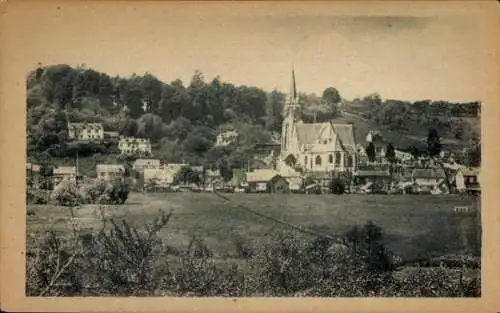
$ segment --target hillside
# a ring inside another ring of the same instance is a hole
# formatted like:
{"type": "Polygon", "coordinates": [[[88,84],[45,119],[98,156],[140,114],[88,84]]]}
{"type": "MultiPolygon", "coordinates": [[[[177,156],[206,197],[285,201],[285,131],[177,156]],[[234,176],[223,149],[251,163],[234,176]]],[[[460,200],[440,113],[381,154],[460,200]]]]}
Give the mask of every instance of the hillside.
{"type": "MultiPolygon", "coordinates": [[[[71,146],[67,136],[67,122],[102,122],[105,131],[116,131],[123,135],[150,139],[153,144],[154,156],[169,162],[186,162],[213,167],[245,167],[256,152],[253,148],[256,144],[273,143],[273,135],[281,130],[283,106],[287,95],[275,90],[269,92],[252,86],[239,86],[223,81],[218,77],[208,80],[197,70],[187,85],[179,79],[166,84],[147,72],[141,76],[134,74],[129,77],[111,77],[107,74],[80,66],[76,68],[63,65],[40,66],[27,75],[27,109],[28,157],[34,161],[46,161],[51,159],[58,163],[71,162],[78,152],[82,162],[90,164],[110,158],[114,161],[115,149],[109,145],[81,145],[71,146]],[[214,147],[216,136],[220,130],[234,129],[240,134],[238,143],[224,147],[214,147]],[[87,162],[87,157],[95,160],[87,162]]],[[[401,149],[415,146],[425,150],[424,139],[431,128],[438,131],[446,148],[462,148],[479,137],[478,103],[465,103],[461,104],[426,100],[413,103],[395,100],[383,100],[377,95],[369,95],[362,99],[347,100],[342,98],[340,92],[333,87],[327,87],[322,95],[299,93],[302,117],[305,122],[333,120],[339,123],[354,123],[356,140],[364,146],[367,132],[374,129],[381,131],[386,141],[401,149]]]]}

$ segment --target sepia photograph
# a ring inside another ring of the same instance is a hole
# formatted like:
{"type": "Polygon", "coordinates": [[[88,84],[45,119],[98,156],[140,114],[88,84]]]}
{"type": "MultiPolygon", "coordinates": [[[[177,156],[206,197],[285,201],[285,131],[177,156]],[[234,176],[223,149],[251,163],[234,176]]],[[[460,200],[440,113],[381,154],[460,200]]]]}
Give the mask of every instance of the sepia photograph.
{"type": "Polygon", "coordinates": [[[480,19],[457,14],[426,14],[383,11],[373,15],[367,10],[342,14],[333,3],[296,4],[195,2],[136,5],[116,2],[112,17],[110,7],[75,2],[75,6],[49,3],[37,14],[35,10],[25,13],[25,34],[29,34],[33,52],[19,52],[25,59],[24,81],[18,82],[24,90],[24,138],[19,138],[25,152],[25,201],[24,268],[26,297],[80,297],[373,298],[481,298],[484,274],[483,192],[489,168],[484,166],[482,129],[487,75],[484,57],[488,38],[480,19]]]}

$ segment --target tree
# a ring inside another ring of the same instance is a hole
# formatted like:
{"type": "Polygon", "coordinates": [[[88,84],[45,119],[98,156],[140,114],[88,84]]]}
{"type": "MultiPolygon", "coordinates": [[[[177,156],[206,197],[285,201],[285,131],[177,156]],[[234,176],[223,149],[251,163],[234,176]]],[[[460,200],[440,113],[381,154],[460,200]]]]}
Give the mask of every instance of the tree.
{"type": "Polygon", "coordinates": [[[345,190],[345,184],[343,180],[337,177],[331,180],[329,186],[330,193],[337,194],[343,194],[345,190]]]}
{"type": "Polygon", "coordinates": [[[386,152],[385,156],[388,162],[393,163],[395,162],[396,158],[395,149],[391,142],[387,145],[386,152]]]}
{"type": "Polygon", "coordinates": [[[481,164],[481,144],[479,143],[473,142],[466,148],[465,155],[465,164],[470,167],[479,167],[481,164]]]}
{"type": "Polygon", "coordinates": [[[333,87],[327,87],[323,92],[322,96],[322,100],[326,103],[331,106],[336,106],[340,103],[341,99],[340,95],[337,89],[333,87]]]}
{"type": "Polygon", "coordinates": [[[200,184],[202,180],[201,177],[200,173],[194,170],[190,167],[189,166],[185,166],[180,169],[180,171],[175,175],[174,179],[174,183],[177,184],[181,183],[190,184],[200,184]]]}
{"type": "Polygon", "coordinates": [[[369,270],[375,273],[381,273],[390,270],[392,266],[389,258],[385,250],[385,247],[382,241],[383,237],[382,229],[369,220],[360,230],[358,227],[354,227],[349,231],[345,235],[348,243],[357,255],[367,266],[369,270]]]}
{"type": "Polygon", "coordinates": [[[370,162],[375,162],[376,158],[376,154],[375,147],[373,143],[374,142],[370,142],[367,147],[366,149],[366,153],[370,162]]]}
{"type": "Polygon", "coordinates": [[[434,129],[430,129],[428,134],[427,141],[427,152],[429,156],[434,157],[438,156],[440,154],[442,147],[439,136],[437,130],[433,128],[434,129]]]}

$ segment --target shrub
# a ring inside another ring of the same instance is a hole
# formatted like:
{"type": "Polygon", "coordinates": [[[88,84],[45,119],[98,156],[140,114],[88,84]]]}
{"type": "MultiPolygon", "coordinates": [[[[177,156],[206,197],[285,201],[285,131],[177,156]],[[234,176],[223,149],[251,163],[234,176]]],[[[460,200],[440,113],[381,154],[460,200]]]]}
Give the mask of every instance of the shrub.
{"type": "Polygon", "coordinates": [[[75,183],[68,181],[63,181],[58,185],[56,186],[52,192],[51,197],[54,200],[60,205],[65,206],[76,206],[84,203],[84,199],[78,190],[75,183]]]}
{"type": "Polygon", "coordinates": [[[107,220],[103,218],[103,228],[96,233],[81,233],[75,225],[72,236],[66,236],[50,231],[41,242],[36,235],[29,238],[27,260],[27,294],[32,296],[41,295],[119,295],[216,296],[320,296],[324,297],[409,296],[441,297],[446,296],[461,296],[476,297],[480,295],[480,280],[465,274],[464,269],[456,270],[441,268],[395,271],[389,261],[382,240],[382,229],[371,223],[353,228],[343,236],[343,240],[324,238],[308,239],[287,233],[279,234],[268,243],[252,248],[250,256],[241,247],[248,246],[243,238],[236,239],[236,250],[240,252],[240,260],[225,260],[221,263],[218,255],[214,254],[200,238],[193,237],[186,248],[173,248],[159,238],[158,233],[167,223],[170,217],[160,211],[159,216],[140,230],[124,221],[107,220]]]}
{"type": "Polygon", "coordinates": [[[76,184],[71,182],[63,182],[56,187],[52,193],[51,197],[61,205],[66,206],[73,206],[83,204],[95,203],[104,204],[123,204],[127,200],[129,192],[129,184],[124,180],[119,179],[109,182],[100,180],[90,183],[83,184],[77,188],[76,184]]]}
{"type": "Polygon", "coordinates": [[[345,183],[342,179],[338,178],[333,178],[335,179],[332,179],[329,185],[329,187],[330,193],[337,194],[343,194],[345,190],[345,183]]]}

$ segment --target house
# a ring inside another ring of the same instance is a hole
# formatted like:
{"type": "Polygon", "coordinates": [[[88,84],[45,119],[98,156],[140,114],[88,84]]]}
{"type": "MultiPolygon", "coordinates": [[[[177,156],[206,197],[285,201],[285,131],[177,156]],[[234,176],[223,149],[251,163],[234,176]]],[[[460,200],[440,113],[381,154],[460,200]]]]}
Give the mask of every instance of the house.
{"type": "Polygon", "coordinates": [[[412,181],[422,189],[420,190],[427,190],[431,192],[437,192],[442,189],[446,187],[446,174],[442,168],[419,168],[413,170],[412,175],[412,181]]]}
{"type": "Polygon", "coordinates": [[[296,191],[300,191],[302,189],[303,181],[303,174],[289,166],[286,166],[283,162],[279,162],[281,163],[278,163],[276,169],[280,175],[288,181],[290,190],[296,191]]]}
{"type": "Polygon", "coordinates": [[[151,154],[151,143],[149,139],[138,138],[130,137],[121,137],[118,143],[118,147],[121,153],[124,154],[142,153],[147,154],[151,154]]]}
{"type": "Polygon", "coordinates": [[[375,169],[367,169],[363,170],[359,170],[353,173],[353,186],[365,186],[369,184],[374,186],[380,189],[387,190],[390,188],[392,182],[392,178],[391,174],[389,170],[375,169]]]}
{"type": "Polygon", "coordinates": [[[96,167],[97,178],[99,179],[106,180],[112,180],[116,178],[120,178],[124,177],[125,173],[125,169],[124,165],[120,164],[97,164],[96,167]]]}
{"type": "Polygon", "coordinates": [[[215,146],[226,146],[234,142],[238,139],[239,134],[235,131],[231,130],[229,131],[225,131],[218,134],[216,140],[215,146]]]}
{"type": "Polygon", "coordinates": [[[413,155],[410,153],[395,149],[395,155],[396,159],[401,161],[403,163],[408,163],[408,162],[413,160],[413,155]]]}
{"type": "Polygon", "coordinates": [[[65,180],[76,181],[76,177],[77,173],[76,168],[75,166],[58,166],[60,167],[55,167],[53,170],[53,182],[54,186],[58,184],[62,181],[65,180]]]}
{"type": "Polygon", "coordinates": [[[374,130],[369,130],[365,139],[367,143],[368,143],[379,140],[382,138],[380,131],[374,130]]]}
{"type": "Polygon", "coordinates": [[[458,192],[463,192],[476,193],[480,192],[480,184],[479,175],[480,173],[479,168],[469,168],[463,167],[458,169],[455,175],[455,185],[458,192]]]}
{"type": "Polygon", "coordinates": [[[104,139],[108,139],[113,140],[119,139],[120,135],[119,136],[119,132],[113,131],[104,131],[104,139]]]}
{"type": "Polygon", "coordinates": [[[289,184],[287,180],[281,176],[279,174],[277,171],[269,169],[262,169],[258,170],[251,171],[246,173],[246,178],[248,185],[248,191],[258,193],[287,193],[289,190],[289,184]]]}
{"type": "Polygon", "coordinates": [[[282,129],[280,156],[277,162],[282,162],[290,167],[299,169],[303,172],[312,171],[330,172],[333,171],[345,171],[354,170],[357,164],[356,143],[352,124],[337,124],[332,121],[320,123],[305,123],[300,119],[299,108],[300,108],[298,94],[296,88],[294,71],[292,71],[292,80],[290,93],[284,108],[283,114],[284,118],[282,129]]]}
{"type": "Polygon", "coordinates": [[[68,138],[71,140],[80,140],[87,141],[100,140],[104,139],[104,129],[101,123],[90,123],[84,122],[82,123],[68,123],[68,138]]]}
{"type": "Polygon", "coordinates": [[[144,169],[145,168],[159,168],[160,166],[160,160],[158,159],[145,159],[139,158],[141,159],[136,159],[132,166],[133,170],[138,171],[140,171],[144,169]]]}

